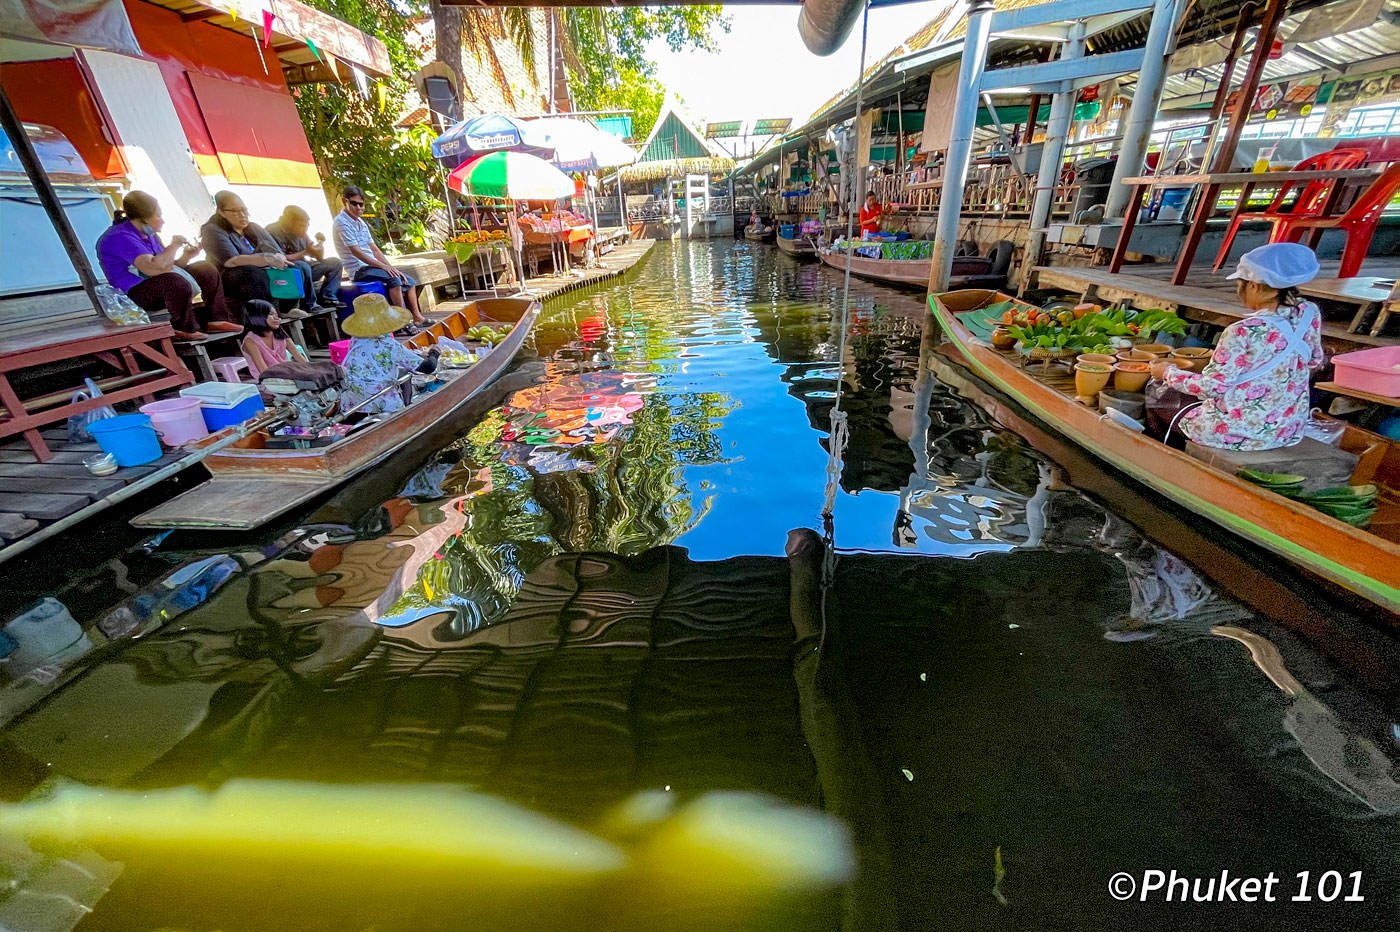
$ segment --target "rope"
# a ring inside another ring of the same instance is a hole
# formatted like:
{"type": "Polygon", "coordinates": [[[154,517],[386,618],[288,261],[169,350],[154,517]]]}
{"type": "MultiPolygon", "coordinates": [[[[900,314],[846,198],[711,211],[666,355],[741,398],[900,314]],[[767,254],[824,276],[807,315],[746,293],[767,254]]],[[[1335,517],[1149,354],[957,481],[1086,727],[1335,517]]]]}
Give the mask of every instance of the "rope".
{"type": "MultiPolygon", "coordinates": [[[[822,573],[823,641],[825,637],[825,608],[826,594],[835,576],[835,540],[834,507],[844,460],[844,451],[849,437],[847,414],[842,408],[850,307],[851,255],[848,251],[844,273],[840,311],[840,333],[836,351],[839,367],[834,404],[830,414],[829,448],[824,505],[822,509],[824,553],[822,573]]],[[[856,118],[856,146],[852,153],[846,239],[848,245],[853,242],[855,222],[861,200],[858,175],[859,124],[863,113],[863,98],[868,36],[869,0],[864,0],[862,11],[861,43],[856,88],[855,112],[856,118]]]]}

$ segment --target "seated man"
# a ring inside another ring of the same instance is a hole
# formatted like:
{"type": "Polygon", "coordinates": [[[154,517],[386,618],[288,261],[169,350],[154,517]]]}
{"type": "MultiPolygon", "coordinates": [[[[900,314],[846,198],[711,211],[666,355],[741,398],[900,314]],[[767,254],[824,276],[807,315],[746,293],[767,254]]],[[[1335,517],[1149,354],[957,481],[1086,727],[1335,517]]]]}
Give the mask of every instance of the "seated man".
{"type": "Polygon", "coordinates": [[[285,257],[302,271],[305,308],[313,313],[327,307],[340,306],[339,290],[343,264],[339,258],[324,256],[325,235],[317,232],[314,243],[309,237],[309,215],[297,205],[288,205],[283,211],[280,219],[267,227],[266,232],[278,244],[285,257]]]}
{"type": "Polygon", "coordinates": [[[246,302],[257,299],[275,303],[267,273],[267,269],[286,269],[290,263],[264,229],[250,221],[247,207],[238,195],[230,191],[220,191],[215,196],[216,213],[201,227],[201,240],[208,259],[219,269],[226,298],[241,318],[246,302]]]}
{"type": "Polygon", "coordinates": [[[345,270],[353,281],[375,281],[384,285],[391,303],[407,309],[411,315],[411,323],[406,323],[403,329],[410,334],[426,322],[419,310],[415,288],[417,283],[408,275],[392,266],[375,243],[371,232],[363,217],[366,201],[363,191],[354,185],[344,188],[342,194],[343,210],[335,216],[333,233],[336,249],[344,263],[345,270]]]}

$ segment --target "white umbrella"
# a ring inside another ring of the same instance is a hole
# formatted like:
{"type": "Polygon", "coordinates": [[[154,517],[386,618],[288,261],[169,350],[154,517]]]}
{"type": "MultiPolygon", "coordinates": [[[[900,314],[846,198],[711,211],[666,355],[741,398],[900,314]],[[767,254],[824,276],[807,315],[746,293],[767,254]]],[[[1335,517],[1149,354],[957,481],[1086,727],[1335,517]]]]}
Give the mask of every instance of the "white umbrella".
{"type": "Polygon", "coordinates": [[[619,139],[582,120],[567,117],[553,116],[521,121],[527,142],[543,149],[554,149],[553,163],[566,171],[582,171],[630,165],[638,160],[639,154],[619,139]]]}

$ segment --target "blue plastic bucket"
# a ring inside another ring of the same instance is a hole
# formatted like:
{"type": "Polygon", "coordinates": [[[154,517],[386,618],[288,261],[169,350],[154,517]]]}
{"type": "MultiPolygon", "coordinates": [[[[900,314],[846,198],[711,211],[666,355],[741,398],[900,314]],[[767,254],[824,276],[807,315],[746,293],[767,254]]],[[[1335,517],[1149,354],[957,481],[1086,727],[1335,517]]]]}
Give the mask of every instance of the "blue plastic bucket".
{"type": "Polygon", "coordinates": [[[128,467],[144,465],[160,459],[162,451],[157,433],[151,425],[151,418],[145,414],[124,414],[90,423],[88,429],[103,451],[113,456],[120,467],[128,467]]]}

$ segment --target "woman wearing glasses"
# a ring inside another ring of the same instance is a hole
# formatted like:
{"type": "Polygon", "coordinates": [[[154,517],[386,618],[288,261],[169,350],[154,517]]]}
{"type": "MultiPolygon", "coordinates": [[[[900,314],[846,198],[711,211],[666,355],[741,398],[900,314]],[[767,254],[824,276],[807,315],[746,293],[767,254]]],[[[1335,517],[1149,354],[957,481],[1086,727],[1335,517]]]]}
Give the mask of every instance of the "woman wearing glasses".
{"type": "Polygon", "coordinates": [[[219,268],[226,297],[241,314],[247,302],[254,300],[274,302],[267,269],[285,269],[290,264],[276,243],[262,227],[250,221],[248,207],[238,195],[230,191],[220,191],[215,196],[216,213],[201,227],[202,245],[209,259],[219,268]]]}
{"type": "Polygon", "coordinates": [[[344,187],[342,194],[343,210],[334,218],[333,233],[336,250],[344,263],[345,273],[355,282],[373,281],[383,285],[390,303],[407,309],[411,315],[411,323],[406,324],[399,332],[409,336],[425,323],[419,309],[416,292],[416,281],[408,274],[395,268],[387,259],[374,241],[373,236],[363,217],[366,206],[365,193],[355,185],[344,187]]]}

